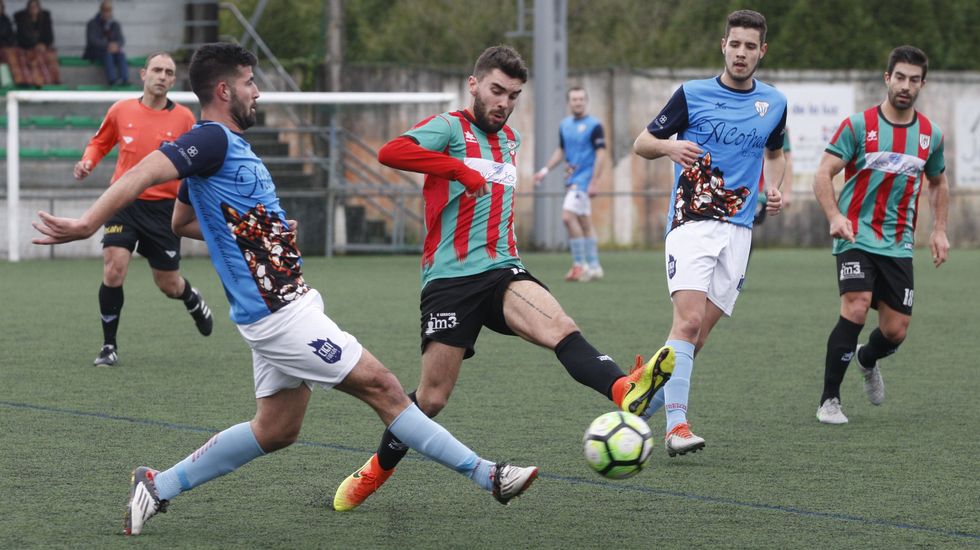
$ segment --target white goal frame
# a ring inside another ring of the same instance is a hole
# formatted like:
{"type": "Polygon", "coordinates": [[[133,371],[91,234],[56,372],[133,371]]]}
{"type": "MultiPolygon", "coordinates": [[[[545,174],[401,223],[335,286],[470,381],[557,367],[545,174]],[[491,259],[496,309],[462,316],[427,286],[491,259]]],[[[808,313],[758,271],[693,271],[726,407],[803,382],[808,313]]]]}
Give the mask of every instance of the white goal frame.
{"type": "MultiPolygon", "coordinates": [[[[20,171],[19,152],[19,107],[20,103],[111,103],[124,99],[139,97],[141,92],[128,91],[123,92],[42,91],[28,90],[17,90],[6,93],[6,108],[8,120],[7,135],[7,189],[8,261],[17,263],[20,259],[19,243],[20,171]]],[[[414,104],[446,104],[458,100],[458,95],[451,93],[367,92],[266,92],[261,94],[261,104],[328,105],[371,105],[414,104]]],[[[171,92],[167,96],[176,102],[186,104],[197,104],[197,97],[191,92],[171,92]]]]}

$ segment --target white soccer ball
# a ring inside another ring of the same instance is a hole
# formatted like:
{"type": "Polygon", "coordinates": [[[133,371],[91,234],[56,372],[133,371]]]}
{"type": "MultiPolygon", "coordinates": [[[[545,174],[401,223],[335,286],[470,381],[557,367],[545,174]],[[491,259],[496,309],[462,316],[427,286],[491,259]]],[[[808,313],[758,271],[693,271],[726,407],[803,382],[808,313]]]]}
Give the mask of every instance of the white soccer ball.
{"type": "Polygon", "coordinates": [[[634,475],[641,470],[649,457],[653,448],[652,433],[646,422],[636,415],[622,411],[613,411],[600,416],[591,423],[584,435],[584,450],[586,460],[590,467],[603,476],[614,479],[622,479],[634,475]]]}

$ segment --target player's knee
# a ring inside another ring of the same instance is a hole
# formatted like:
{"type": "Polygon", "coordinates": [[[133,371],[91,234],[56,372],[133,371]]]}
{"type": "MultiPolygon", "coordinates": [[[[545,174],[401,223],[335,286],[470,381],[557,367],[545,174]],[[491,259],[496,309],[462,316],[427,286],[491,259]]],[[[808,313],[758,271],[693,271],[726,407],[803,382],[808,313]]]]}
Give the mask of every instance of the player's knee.
{"type": "Polygon", "coordinates": [[[448,396],[444,395],[435,395],[417,399],[419,408],[430,418],[434,418],[436,416],[445,408],[448,403],[448,396]]]}
{"type": "Polygon", "coordinates": [[[253,423],[254,434],[259,445],[263,451],[267,453],[279,450],[288,447],[297,441],[299,436],[301,423],[295,423],[289,422],[285,423],[279,422],[273,422],[272,425],[260,422],[257,425],[253,423]]]}
{"type": "Polygon", "coordinates": [[[869,310],[871,306],[871,296],[863,294],[855,296],[849,296],[845,295],[842,300],[842,316],[855,323],[864,324],[869,310]]]}
{"type": "Polygon", "coordinates": [[[568,315],[564,313],[562,313],[555,318],[555,327],[556,337],[554,343],[556,345],[567,336],[580,331],[580,330],[575,321],[568,315]]]}
{"type": "Polygon", "coordinates": [[[905,339],[907,334],[908,326],[906,323],[899,323],[888,326],[882,327],[881,332],[885,339],[892,344],[897,345],[901,344],[905,339]]]}

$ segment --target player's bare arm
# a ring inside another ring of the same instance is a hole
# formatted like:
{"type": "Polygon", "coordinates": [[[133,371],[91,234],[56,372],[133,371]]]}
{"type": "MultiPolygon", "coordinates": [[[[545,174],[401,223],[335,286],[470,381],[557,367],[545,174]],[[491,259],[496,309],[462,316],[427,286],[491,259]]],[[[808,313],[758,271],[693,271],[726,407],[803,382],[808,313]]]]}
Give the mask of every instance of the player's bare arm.
{"type": "Polygon", "coordinates": [[[829,223],[831,236],[847,240],[851,243],[855,242],[855,236],[850,222],[839,210],[834,193],[833,184],[833,178],[845,167],[845,163],[841,158],[825,152],[822,157],[817,169],[813,185],[814,194],[824,213],[829,223]]]}
{"type": "Polygon", "coordinates": [[[199,240],[204,240],[197,217],[192,205],[185,203],[178,199],[175,199],[171,228],[174,233],[179,236],[199,240]]]}
{"type": "Polygon", "coordinates": [[[688,167],[703,153],[702,149],[694,143],[686,140],[659,139],[644,128],[635,141],[633,147],[634,152],[641,157],[651,160],[665,156],[681,166],[688,167]]]}
{"type": "Polygon", "coordinates": [[[786,160],[782,149],[773,150],[765,149],[765,162],[763,166],[766,198],[766,206],[767,214],[773,216],[778,215],[782,208],[782,196],[781,189],[785,175],[786,164],[786,160]]]}
{"type": "Polygon", "coordinates": [[[944,172],[932,177],[927,176],[930,206],[933,212],[934,224],[930,239],[930,247],[934,264],[937,268],[947,260],[950,247],[946,231],[948,216],[949,188],[946,176],[944,172]]]}
{"type": "Polygon", "coordinates": [[[605,164],[608,154],[605,148],[596,149],[592,175],[592,177],[587,190],[589,197],[596,197],[598,187],[601,180],[605,164]]]}
{"type": "Polygon", "coordinates": [[[544,167],[543,167],[534,174],[533,179],[535,185],[539,184],[549,172],[559,165],[564,159],[564,152],[561,147],[557,147],[549,158],[544,167]]]}
{"type": "Polygon", "coordinates": [[[78,219],[57,217],[43,211],[38,212],[39,221],[33,221],[32,226],[46,237],[32,239],[32,243],[41,245],[56,244],[80,240],[90,237],[114,214],[131,203],[145,190],[153,185],[178,178],[177,170],[169,159],[162,153],[154,151],[120,178],[102,194],[96,202],[78,219]]]}

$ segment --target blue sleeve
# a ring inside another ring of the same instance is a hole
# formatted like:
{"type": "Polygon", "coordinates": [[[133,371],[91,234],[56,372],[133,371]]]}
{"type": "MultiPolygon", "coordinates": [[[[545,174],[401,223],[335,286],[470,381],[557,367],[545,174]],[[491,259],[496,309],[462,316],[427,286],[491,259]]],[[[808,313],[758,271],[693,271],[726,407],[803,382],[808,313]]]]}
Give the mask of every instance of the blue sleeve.
{"type": "Polygon", "coordinates": [[[180,184],[177,196],[177,199],[181,202],[185,204],[191,204],[191,201],[189,197],[189,193],[187,184],[186,180],[182,180],[180,184]]]}
{"type": "Polygon", "coordinates": [[[766,143],[766,148],[774,151],[783,148],[785,139],[784,136],[787,117],[787,109],[784,108],[782,116],[779,122],[769,136],[766,143]]]}
{"type": "Polygon", "coordinates": [[[223,129],[215,125],[201,125],[193,128],[172,142],[165,142],[161,144],[160,151],[170,159],[178,171],[178,179],[194,176],[209,177],[218,171],[224,163],[228,145],[228,139],[223,129]]]}
{"type": "Polygon", "coordinates": [[[590,137],[590,140],[594,149],[596,150],[605,148],[606,144],[605,143],[604,132],[601,124],[596,124],[594,128],[590,137]]]}
{"type": "Polygon", "coordinates": [[[666,139],[682,131],[688,127],[689,121],[688,107],[683,85],[681,85],[661,111],[647,126],[648,132],[659,139],[666,139]]]}

